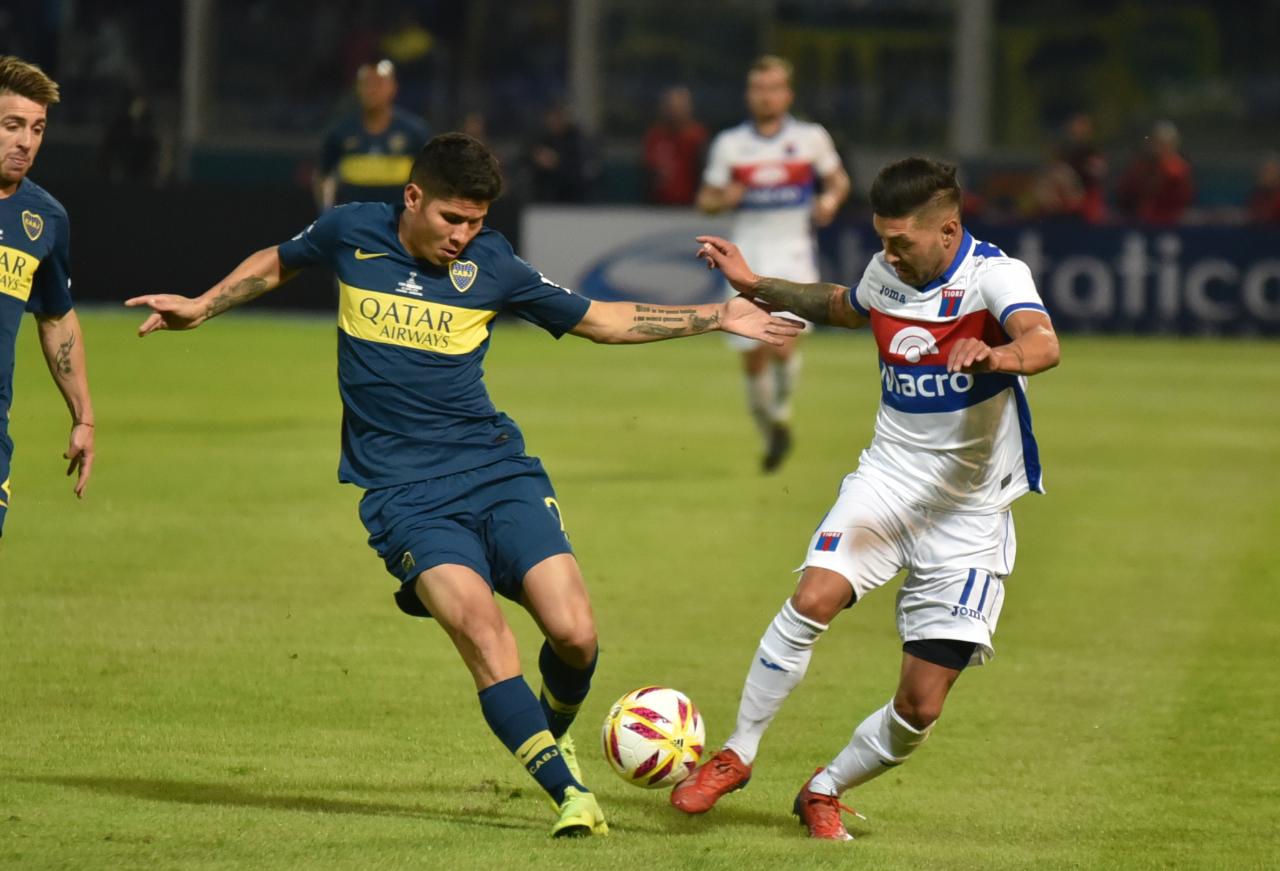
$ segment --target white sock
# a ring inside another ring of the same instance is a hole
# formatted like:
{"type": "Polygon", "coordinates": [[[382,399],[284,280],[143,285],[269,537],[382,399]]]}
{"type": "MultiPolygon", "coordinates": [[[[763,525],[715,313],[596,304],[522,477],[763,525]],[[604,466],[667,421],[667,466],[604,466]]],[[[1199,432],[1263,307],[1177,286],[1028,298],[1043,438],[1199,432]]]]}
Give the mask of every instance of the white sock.
{"type": "Polygon", "coordinates": [[[768,368],[758,375],[744,375],[748,405],[751,415],[762,437],[767,443],[772,429],[773,420],[772,415],[774,388],[768,368]]]}
{"type": "Polygon", "coordinates": [[[828,795],[839,795],[847,789],[862,784],[899,765],[927,739],[930,729],[917,730],[898,715],[891,702],[866,718],[855,730],[849,743],[825,769],[813,778],[810,788],[815,792],[828,795]]]}
{"type": "Polygon", "coordinates": [[[814,643],[828,627],[800,615],[788,599],[766,630],[754,655],[744,686],[735,730],[724,746],[734,750],[744,763],[751,764],[756,756],[764,733],[790,692],[800,683],[807,669],[814,643]]]}
{"type": "Polygon", "coordinates": [[[796,350],[787,360],[775,359],[771,361],[774,380],[774,393],[771,408],[772,420],[783,423],[789,421],[791,414],[791,398],[802,368],[801,354],[796,350]]]}

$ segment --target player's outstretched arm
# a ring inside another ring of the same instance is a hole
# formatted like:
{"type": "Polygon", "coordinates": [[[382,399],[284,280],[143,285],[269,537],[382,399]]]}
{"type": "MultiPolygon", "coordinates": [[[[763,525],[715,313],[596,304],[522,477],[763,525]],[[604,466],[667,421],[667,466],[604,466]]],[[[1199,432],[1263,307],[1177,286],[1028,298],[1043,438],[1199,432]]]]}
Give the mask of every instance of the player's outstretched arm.
{"type": "Polygon", "coordinates": [[[741,296],[723,303],[688,306],[659,306],[625,302],[592,302],[586,314],[570,332],[598,343],[611,344],[641,343],[694,335],[719,330],[733,333],[775,345],[782,345],[786,340],[802,331],[803,325],[796,321],[771,315],[765,308],[741,296]]]}
{"type": "Polygon", "coordinates": [[[784,310],[814,322],[846,327],[852,329],[864,326],[868,321],[850,305],[848,298],[849,288],[831,283],[797,283],[777,278],[761,277],[752,271],[736,245],[724,239],[713,236],[697,236],[696,240],[703,244],[696,255],[705,260],[709,268],[720,270],[733,288],[745,296],[761,301],[776,310],[784,310]]]}
{"type": "Polygon", "coordinates": [[[1034,310],[1015,311],[1005,319],[1004,328],[1012,340],[1005,345],[991,346],[976,338],[961,339],[952,348],[947,367],[949,372],[980,373],[999,373],[1034,375],[1054,367],[1060,362],[1060,351],[1058,339],[1048,315],[1034,310]]]}
{"type": "Polygon", "coordinates": [[[207,320],[276,288],[293,276],[294,272],[284,270],[280,262],[277,245],[253,253],[220,282],[200,296],[193,298],[170,294],[152,294],[135,297],[125,301],[126,307],[149,306],[153,312],[139,328],[139,335],[144,336],[159,330],[182,330],[193,329],[207,320]]]}
{"type": "Polygon", "coordinates": [[[68,448],[63,457],[69,461],[67,475],[77,473],[74,491],[77,497],[82,497],[90,477],[94,456],[95,419],[88,383],[83,336],[76,312],[72,309],[59,317],[37,316],[38,329],[41,346],[51,374],[66,403],[72,419],[68,448]]]}

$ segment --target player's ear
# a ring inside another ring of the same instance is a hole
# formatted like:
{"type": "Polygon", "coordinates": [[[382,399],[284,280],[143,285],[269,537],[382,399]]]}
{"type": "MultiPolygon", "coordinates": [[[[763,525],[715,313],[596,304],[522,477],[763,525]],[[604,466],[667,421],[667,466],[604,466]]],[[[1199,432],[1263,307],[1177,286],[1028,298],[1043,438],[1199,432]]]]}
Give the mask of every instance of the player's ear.
{"type": "Polygon", "coordinates": [[[422,189],[412,181],[406,184],[404,192],[404,203],[407,210],[414,212],[418,211],[424,198],[422,189]]]}
{"type": "Polygon", "coordinates": [[[951,213],[942,223],[940,229],[942,235],[944,247],[949,248],[960,239],[961,231],[958,214],[951,213]]]}

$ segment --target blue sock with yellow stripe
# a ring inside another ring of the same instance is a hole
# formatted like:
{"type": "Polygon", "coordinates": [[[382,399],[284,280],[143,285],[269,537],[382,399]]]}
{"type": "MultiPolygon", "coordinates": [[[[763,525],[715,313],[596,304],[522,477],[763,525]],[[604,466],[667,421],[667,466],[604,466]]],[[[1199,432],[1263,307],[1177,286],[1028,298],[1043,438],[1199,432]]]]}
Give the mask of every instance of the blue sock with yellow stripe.
{"type": "Polygon", "coordinates": [[[490,728],[557,804],[563,802],[565,789],[570,785],[587,792],[585,787],[575,780],[560,754],[537,699],[522,676],[516,676],[481,690],[478,695],[483,714],[490,728]]]}
{"type": "Polygon", "coordinates": [[[588,693],[599,656],[598,651],[586,669],[577,669],[564,662],[554,651],[549,643],[544,641],[539,657],[539,667],[543,682],[539,697],[543,713],[553,736],[558,739],[568,731],[588,693]]]}

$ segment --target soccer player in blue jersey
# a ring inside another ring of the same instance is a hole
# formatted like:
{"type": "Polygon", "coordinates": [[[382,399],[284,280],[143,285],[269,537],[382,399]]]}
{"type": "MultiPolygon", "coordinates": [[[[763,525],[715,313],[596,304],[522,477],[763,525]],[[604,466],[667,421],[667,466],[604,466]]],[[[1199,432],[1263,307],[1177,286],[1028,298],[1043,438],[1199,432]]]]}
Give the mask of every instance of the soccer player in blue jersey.
{"type": "Polygon", "coordinates": [[[371,201],[399,203],[415,157],[429,138],[428,127],[424,119],[394,105],[397,86],[394,65],[388,60],[361,65],[356,74],[356,90],[360,110],[342,119],[327,131],[321,147],[317,169],[316,199],[322,211],[342,203],[371,201]]]}
{"type": "Polygon", "coordinates": [[[35,315],[42,349],[52,375],[67,404],[72,419],[69,446],[63,457],[69,460],[68,474],[78,473],[74,491],[81,498],[89,481],[94,455],[94,414],[87,379],[83,337],[70,295],[68,215],[59,202],[27,177],[42,143],[47,121],[47,107],[59,101],[59,87],[40,69],[13,56],[0,56],[0,535],[3,529],[11,493],[10,472],[13,444],[7,432],[12,393],[16,338],[24,310],[35,315]]]}
{"type": "Polygon", "coordinates": [[[538,460],[527,455],[519,427],[492,405],[481,377],[492,321],[499,312],[510,312],[558,337],[568,333],[602,343],[638,343],[722,330],[777,344],[799,332],[799,323],[771,316],[743,297],[720,304],[680,307],[594,302],[553,283],[516,255],[503,235],[483,227],[487,209],[503,188],[497,161],[484,145],[466,134],[448,133],[432,139],[415,161],[402,206],[366,203],[337,207],[288,242],[256,252],[200,298],[152,294],[127,301],[153,309],[139,332],[188,329],[276,287],[302,267],[325,264],[336,273],[341,295],[338,329],[339,387],[344,407],[339,479],[366,489],[359,509],[371,543],[401,586],[395,600],[406,614],[434,617],[451,638],[474,679],[483,715],[493,731],[551,797],[560,811],[553,836],[603,834],[608,830],[595,798],[582,784],[567,731],[588,692],[597,659],[596,629],[587,593],[568,540],[554,491],[538,460]],[[547,637],[539,656],[542,687],[539,699],[523,678],[514,637],[494,597],[495,592],[524,605],[547,637]]]}

